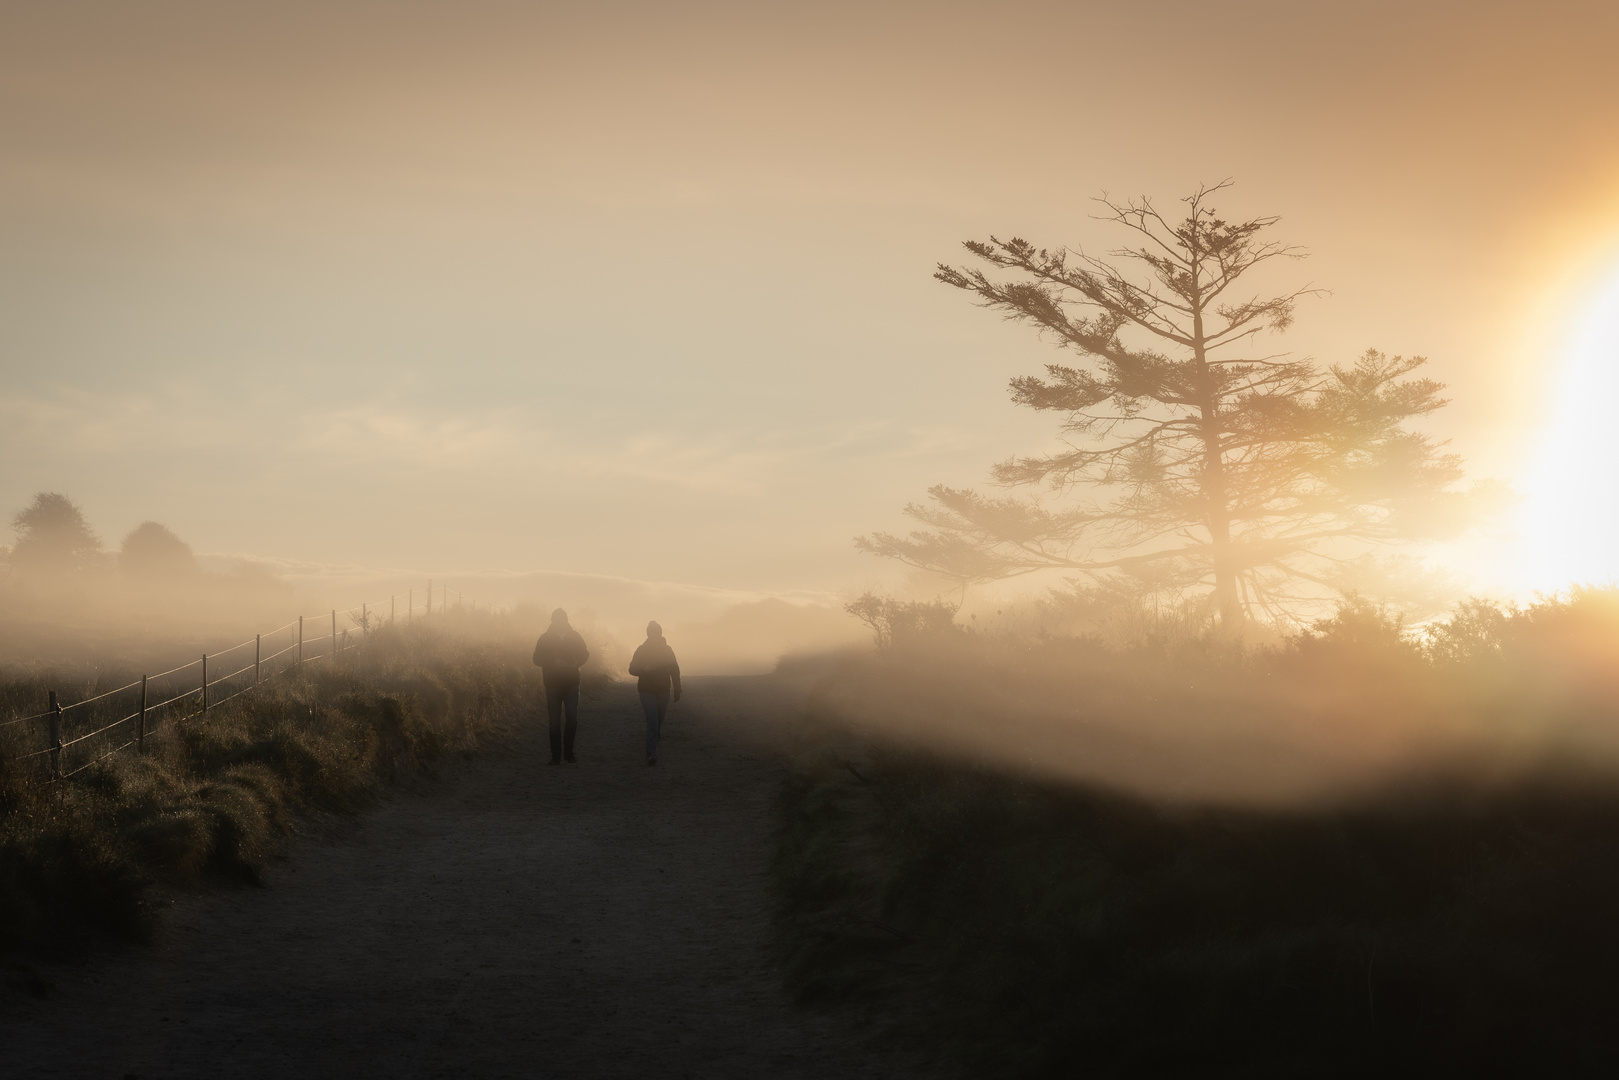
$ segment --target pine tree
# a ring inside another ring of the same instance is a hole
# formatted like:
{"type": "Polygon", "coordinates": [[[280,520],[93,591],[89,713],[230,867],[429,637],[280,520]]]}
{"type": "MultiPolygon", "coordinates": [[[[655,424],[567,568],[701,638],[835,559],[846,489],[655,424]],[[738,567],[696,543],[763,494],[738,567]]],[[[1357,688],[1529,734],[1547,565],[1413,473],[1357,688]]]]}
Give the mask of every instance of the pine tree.
{"type": "Polygon", "coordinates": [[[901,537],[880,533],[856,540],[862,549],[972,583],[1044,570],[1077,571],[1099,577],[1130,575],[1159,588],[1207,588],[1224,625],[1333,589],[1337,569],[1378,543],[1446,536],[1464,524],[1466,496],[1451,489],[1461,475],[1460,458],[1403,425],[1444,406],[1441,383],[1411,376],[1425,361],[1368,350],[1351,364],[1328,366],[1257,351],[1259,338],[1288,328],[1298,300],[1317,291],[1306,287],[1268,297],[1237,291],[1245,274],[1267,263],[1304,257],[1302,251],[1264,238],[1276,217],[1228,223],[1209,204],[1222,184],[1193,192],[1182,220],[1167,220],[1149,199],[1103,203],[1105,219],[1132,232],[1131,245],[1098,259],[1066,248],[1042,248],[1018,238],[965,243],[978,266],[938,265],[936,279],[972,294],[1010,320],[1028,323],[1080,359],[1011,380],[1011,399],[1020,406],[1061,415],[1063,446],[1053,453],[1004,461],[992,471],[999,485],[1043,489],[1059,500],[990,495],[940,485],[930,489],[931,504],[906,507],[925,528],[901,537]]]}

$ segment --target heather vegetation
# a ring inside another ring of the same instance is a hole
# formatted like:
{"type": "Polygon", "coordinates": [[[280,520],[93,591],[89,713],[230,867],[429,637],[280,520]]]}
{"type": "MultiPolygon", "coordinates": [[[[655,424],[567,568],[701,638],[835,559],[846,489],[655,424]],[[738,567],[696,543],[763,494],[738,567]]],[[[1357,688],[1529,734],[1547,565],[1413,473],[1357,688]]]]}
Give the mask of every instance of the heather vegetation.
{"type": "MultiPolygon", "coordinates": [[[[386,784],[427,770],[449,755],[470,754],[516,724],[533,679],[525,653],[506,644],[516,638],[445,618],[438,623],[377,628],[362,648],[279,675],[257,690],[189,719],[162,723],[146,736],[143,753],[130,747],[56,784],[51,782],[28,723],[0,727],[0,954],[19,960],[63,955],[105,936],[140,938],[151,928],[153,887],[193,887],[206,882],[255,882],[297,820],[313,812],[352,813],[369,804],[386,784]]],[[[72,675],[34,671],[12,675],[0,689],[9,716],[19,714],[51,687],[71,685],[72,675]]]]}
{"type": "Polygon", "coordinates": [[[934,1049],[941,1069],[996,1076],[1275,1076],[1364,1074],[1375,1068],[1606,1075],[1617,1062],[1607,1030],[1619,978],[1619,942],[1610,913],[1619,905],[1619,592],[1587,588],[1518,609],[1473,600],[1425,629],[1353,597],[1333,617],[1268,645],[1241,647],[1178,608],[1114,613],[1083,636],[921,627],[923,612],[895,609],[900,630],[877,653],[826,661],[779,806],[778,942],[790,985],[806,1001],[855,1003],[894,1033],[934,1049]]]}

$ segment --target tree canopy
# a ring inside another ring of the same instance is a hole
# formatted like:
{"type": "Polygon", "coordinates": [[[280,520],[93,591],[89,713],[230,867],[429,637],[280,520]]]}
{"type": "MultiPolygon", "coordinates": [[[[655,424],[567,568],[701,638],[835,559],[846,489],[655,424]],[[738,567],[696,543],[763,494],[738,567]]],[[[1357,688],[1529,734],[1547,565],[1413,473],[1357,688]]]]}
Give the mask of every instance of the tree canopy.
{"type": "Polygon", "coordinates": [[[64,495],[53,492],[39,492],[27,507],[17,513],[11,521],[18,538],[10,552],[10,561],[16,568],[36,572],[62,572],[88,568],[100,559],[100,540],[87,524],[79,507],[64,495]]]}
{"type": "Polygon", "coordinates": [[[1224,624],[1335,588],[1339,572],[1374,545],[1449,535],[1464,525],[1466,496],[1452,489],[1461,476],[1460,459],[1405,424],[1445,406],[1441,383],[1414,375],[1426,361],[1368,350],[1351,362],[1328,366],[1259,349],[1263,336],[1286,330],[1308,285],[1270,296],[1247,291],[1244,277],[1265,263],[1303,258],[1301,250],[1266,238],[1275,216],[1228,222],[1211,205],[1222,184],[1193,191],[1182,218],[1164,217],[1150,199],[1100,200],[1106,220],[1128,232],[1131,243],[1102,258],[1013,238],[965,242],[975,262],[964,267],[939,264],[935,277],[1012,320],[1030,325],[1077,358],[1010,381],[1014,404],[1060,415],[1061,446],[1046,454],[1005,460],[992,471],[999,485],[1045,491],[1057,501],[934,486],[930,502],[905,508],[924,527],[903,537],[882,533],[857,539],[860,548],[971,583],[1045,570],[1075,571],[1099,577],[1128,575],[1155,587],[1208,589],[1224,624]]]}
{"type": "Polygon", "coordinates": [[[165,526],[155,521],[147,521],[138,526],[125,537],[119,553],[119,567],[123,572],[137,577],[166,579],[186,576],[197,573],[198,568],[192,548],[165,526]]]}

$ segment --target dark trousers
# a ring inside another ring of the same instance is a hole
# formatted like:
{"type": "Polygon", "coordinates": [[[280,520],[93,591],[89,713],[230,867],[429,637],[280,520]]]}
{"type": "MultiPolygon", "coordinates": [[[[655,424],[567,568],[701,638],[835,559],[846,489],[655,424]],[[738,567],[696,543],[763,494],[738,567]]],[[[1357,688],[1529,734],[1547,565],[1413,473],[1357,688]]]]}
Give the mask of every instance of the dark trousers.
{"type": "Polygon", "coordinates": [[[556,760],[565,756],[571,758],[574,754],[574,746],[578,723],[579,685],[564,688],[560,687],[553,691],[548,686],[546,694],[549,740],[552,760],[556,760]],[[563,724],[564,708],[566,713],[566,725],[563,724]]]}
{"type": "Polygon", "coordinates": [[[640,692],[639,696],[643,708],[646,725],[646,753],[649,758],[656,755],[661,735],[661,726],[667,712],[670,700],[670,693],[658,693],[640,692]]]}

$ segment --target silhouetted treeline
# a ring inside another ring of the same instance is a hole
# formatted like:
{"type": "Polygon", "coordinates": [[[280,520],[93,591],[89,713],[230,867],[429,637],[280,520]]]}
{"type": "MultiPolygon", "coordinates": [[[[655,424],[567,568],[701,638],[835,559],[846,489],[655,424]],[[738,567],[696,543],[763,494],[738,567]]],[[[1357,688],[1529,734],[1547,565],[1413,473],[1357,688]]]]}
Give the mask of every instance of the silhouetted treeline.
{"type": "Polygon", "coordinates": [[[249,632],[266,621],[282,622],[293,609],[293,590],[262,567],[242,561],[224,573],[202,569],[192,548],[165,525],[149,520],[130,531],[115,550],[107,550],[78,505],[61,493],[41,492],[11,518],[14,542],[0,551],[0,665],[101,663],[113,658],[135,659],[128,654],[143,641],[204,642],[208,628],[229,626],[232,633],[249,632]]]}
{"type": "MultiPolygon", "coordinates": [[[[170,585],[193,581],[203,574],[191,547],[164,525],[154,521],[143,522],[125,536],[116,551],[104,550],[102,540],[87,523],[81,508],[68,497],[56,492],[40,492],[10,519],[15,541],[8,547],[0,547],[0,563],[11,584],[57,585],[113,573],[128,582],[170,585]]],[[[245,567],[233,576],[253,575],[245,567]]]]}

